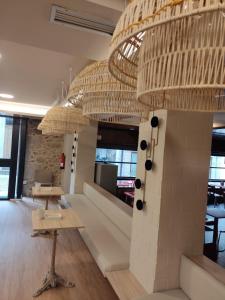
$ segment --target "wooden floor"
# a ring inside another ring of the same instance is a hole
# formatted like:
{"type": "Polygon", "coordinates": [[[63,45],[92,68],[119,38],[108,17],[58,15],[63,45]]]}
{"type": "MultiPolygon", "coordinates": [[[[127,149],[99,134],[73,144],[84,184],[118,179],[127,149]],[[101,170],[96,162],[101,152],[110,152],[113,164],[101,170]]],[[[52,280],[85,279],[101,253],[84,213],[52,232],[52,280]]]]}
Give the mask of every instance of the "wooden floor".
{"type": "MultiPolygon", "coordinates": [[[[50,263],[51,249],[51,245],[52,241],[46,238],[42,238],[38,237],[34,238],[30,238],[31,228],[31,211],[37,207],[38,202],[33,203],[29,198],[22,201],[12,202],[6,201],[0,203],[0,300],[31,300],[33,292],[38,288],[48,269],[50,263]]],[[[71,289],[59,288],[49,290],[37,298],[41,300],[119,300],[108,282],[102,275],[77,231],[69,230],[61,233],[58,237],[56,260],[56,271],[64,277],[76,283],[76,287],[71,289]]]]}

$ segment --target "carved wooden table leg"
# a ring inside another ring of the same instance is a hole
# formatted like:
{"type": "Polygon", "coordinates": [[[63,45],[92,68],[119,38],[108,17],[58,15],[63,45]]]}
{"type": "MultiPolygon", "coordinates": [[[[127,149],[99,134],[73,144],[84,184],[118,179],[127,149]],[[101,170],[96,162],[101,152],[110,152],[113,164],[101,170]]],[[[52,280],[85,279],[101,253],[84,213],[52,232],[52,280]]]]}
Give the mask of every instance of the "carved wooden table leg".
{"type": "Polygon", "coordinates": [[[53,235],[53,245],[52,249],[51,266],[49,271],[43,281],[42,284],[41,288],[38,289],[33,295],[33,297],[36,297],[43,293],[45,291],[51,288],[55,288],[57,285],[61,285],[67,288],[71,288],[75,286],[75,284],[71,282],[67,281],[57,274],[56,275],[55,268],[55,260],[56,252],[57,234],[57,230],[54,230],[53,235]]]}

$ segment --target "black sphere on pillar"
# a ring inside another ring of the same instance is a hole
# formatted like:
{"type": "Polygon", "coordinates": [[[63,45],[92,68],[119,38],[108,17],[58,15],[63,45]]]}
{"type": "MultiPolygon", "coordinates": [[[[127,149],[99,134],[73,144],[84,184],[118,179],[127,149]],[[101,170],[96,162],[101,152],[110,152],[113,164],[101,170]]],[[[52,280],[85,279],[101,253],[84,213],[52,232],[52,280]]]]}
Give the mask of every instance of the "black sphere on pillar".
{"type": "Polygon", "coordinates": [[[145,206],[145,202],[139,199],[140,200],[137,200],[136,204],[136,208],[139,210],[143,210],[145,206]]]}
{"type": "Polygon", "coordinates": [[[155,128],[158,127],[159,123],[159,120],[157,116],[153,116],[155,117],[152,117],[151,122],[151,127],[155,128]]]}
{"type": "Polygon", "coordinates": [[[143,151],[147,149],[148,148],[148,144],[146,140],[142,140],[140,143],[140,147],[142,151],[143,149],[143,151]]]}
{"type": "Polygon", "coordinates": [[[145,169],[148,171],[152,170],[153,164],[152,160],[146,160],[145,165],[145,169]]]}
{"type": "Polygon", "coordinates": [[[136,179],[135,181],[135,185],[136,189],[140,189],[141,188],[143,184],[140,179],[136,179]]]}

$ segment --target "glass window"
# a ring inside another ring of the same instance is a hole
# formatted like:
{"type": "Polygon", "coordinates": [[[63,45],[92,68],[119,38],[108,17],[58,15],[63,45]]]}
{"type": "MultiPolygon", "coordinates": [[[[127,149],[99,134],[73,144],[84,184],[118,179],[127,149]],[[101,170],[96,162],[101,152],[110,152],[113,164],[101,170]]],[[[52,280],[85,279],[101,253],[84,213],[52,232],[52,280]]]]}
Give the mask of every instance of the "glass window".
{"type": "Polygon", "coordinates": [[[0,159],[10,159],[11,157],[11,151],[12,137],[13,123],[13,119],[10,117],[0,117],[0,159]]]}
{"type": "Polygon", "coordinates": [[[9,184],[10,168],[8,167],[0,167],[0,198],[8,198],[8,190],[9,184]]]}
{"type": "Polygon", "coordinates": [[[211,156],[210,162],[210,166],[209,179],[218,180],[225,180],[225,157],[223,156],[211,156]]]}
{"type": "Polygon", "coordinates": [[[118,167],[118,174],[117,172],[118,177],[136,177],[136,170],[137,156],[137,152],[135,151],[124,150],[116,149],[109,149],[97,148],[96,151],[96,162],[104,162],[117,165],[118,167]]]}

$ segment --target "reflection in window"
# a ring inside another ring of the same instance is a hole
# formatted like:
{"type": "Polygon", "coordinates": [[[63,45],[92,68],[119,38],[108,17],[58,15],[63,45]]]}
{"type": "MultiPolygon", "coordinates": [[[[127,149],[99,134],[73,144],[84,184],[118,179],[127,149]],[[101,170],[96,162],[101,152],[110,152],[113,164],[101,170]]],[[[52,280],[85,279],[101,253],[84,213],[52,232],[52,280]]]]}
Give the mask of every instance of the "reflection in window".
{"type": "Polygon", "coordinates": [[[96,151],[96,162],[103,162],[117,165],[118,167],[118,177],[136,177],[137,152],[135,151],[124,150],[114,149],[109,149],[97,148],[96,151]]]}

